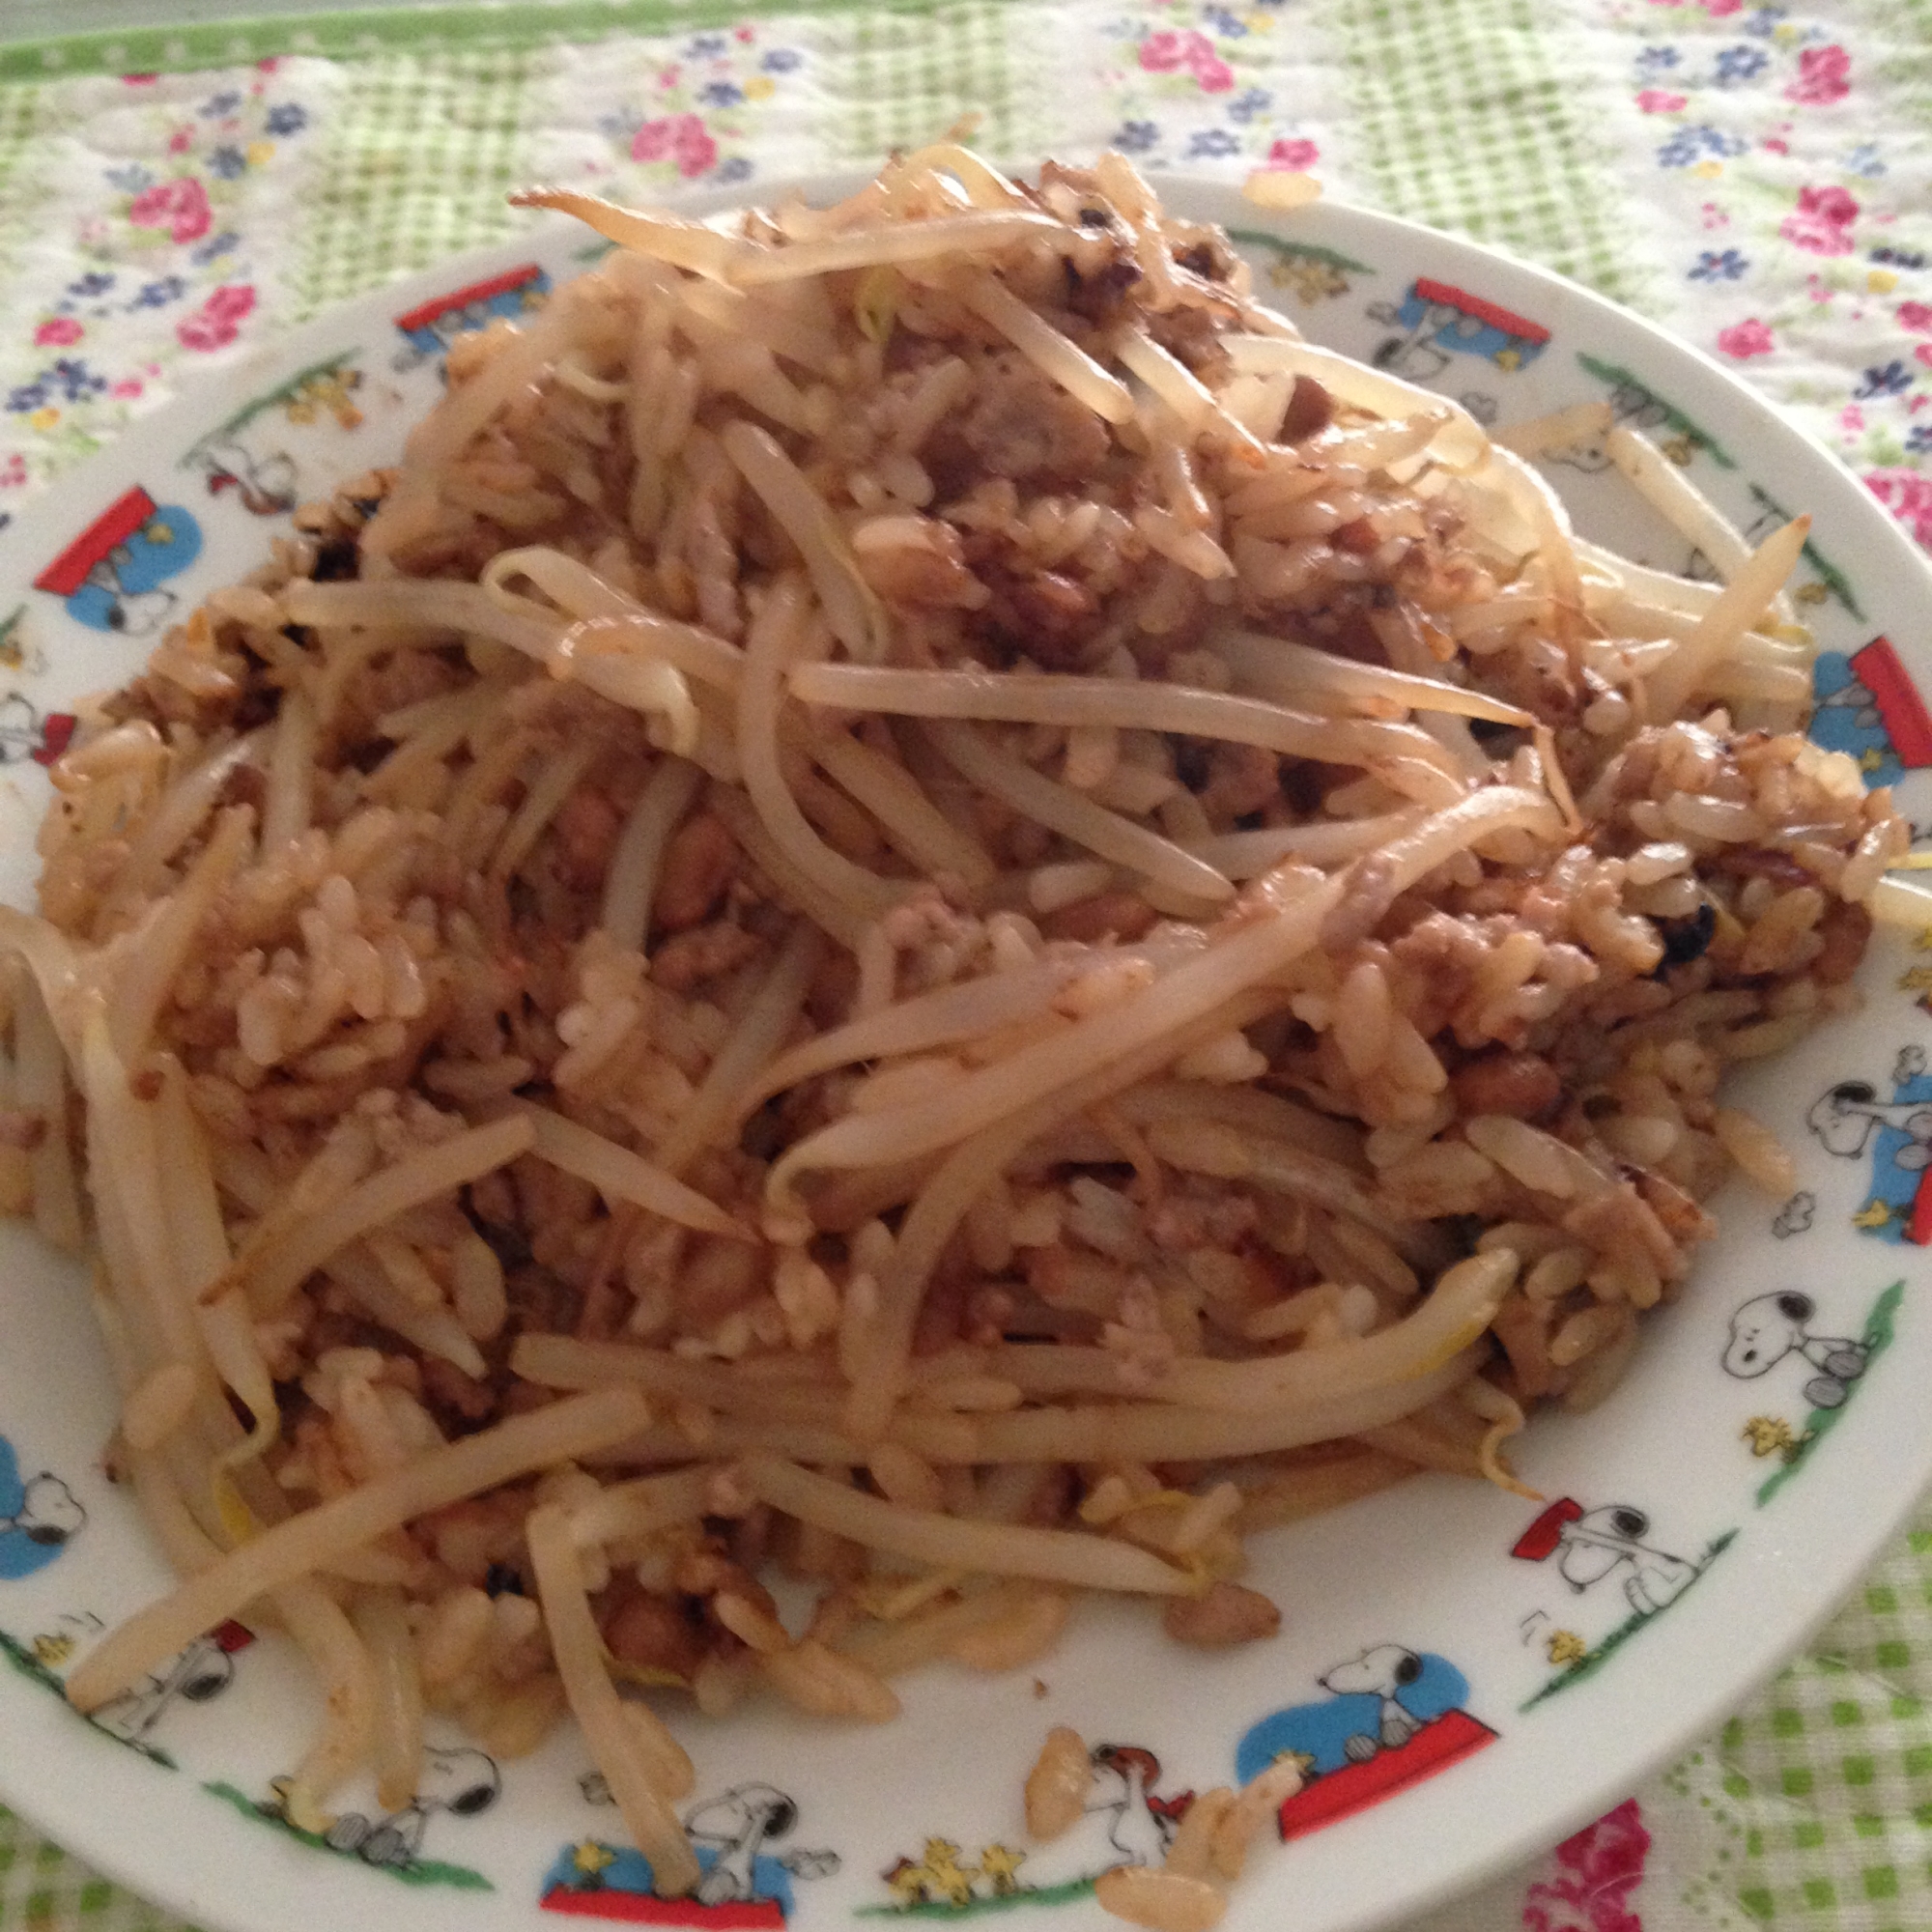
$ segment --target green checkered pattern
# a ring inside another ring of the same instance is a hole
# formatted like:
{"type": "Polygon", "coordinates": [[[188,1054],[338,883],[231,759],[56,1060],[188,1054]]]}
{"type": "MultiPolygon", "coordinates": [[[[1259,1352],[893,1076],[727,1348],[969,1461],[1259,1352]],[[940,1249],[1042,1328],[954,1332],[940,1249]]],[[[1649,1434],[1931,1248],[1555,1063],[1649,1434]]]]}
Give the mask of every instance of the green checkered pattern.
{"type": "Polygon", "coordinates": [[[84,1925],[92,1932],[181,1932],[175,1921],[153,1907],[97,1876],[88,1867],[34,1834],[14,1813],[0,1806],[0,1926],[11,1932],[68,1932],[84,1925]]]}
{"type": "Polygon", "coordinates": [[[1631,206],[1613,157],[1592,130],[1603,127],[1608,75],[1597,75],[1558,10],[1527,0],[1333,0],[1325,23],[1340,53],[1347,105],[1366,199],[1404,215],[1514,250],[1622,300],[1636,300],[1646,278],[1629,247],[1631,206]]]}
{"type": "Polygon", "coordinates": [[[917,147],[935,138],[970,113],[981,116],[975,143],[990,155],[1020,152],[1023,105],[1015,97],[1012,69],[1013,28],[1021,24],[1004,0],[965,0],[918,14],[864,12],[822,23],[817,37],[828,57],[828,85],[834,90],[822,130],[838,161],[868,166],[894,148],[917,147]]]}
{"type": "Polygon", "coordinates": [[[412,49],[358,63],[327,126],[294,281],[299,319],[464,250],[506,238],[519,223],[504,195],[529,179],[526,145],[544,94],[539,82],[547,64],[542,48],[412,49]]]}
{"type": "MultiPolygon", "coordinates": [[[[1144,36],[1198,21],[1195,0],[564,0],[560,3],[390,12],[113,34],[0,48],[0,276],[9,276],[43,238],[31,179],[49,133],[74,110],[73,76],[230,66],[288,53],[334,64],[314,94],[315,147],[280,273],[291,322],[465,248],[514,233],[503,190],[606,142],[576,99],[588,78],[654,74],[695,31],[751,18],[800,57],[781,118],[748,122],[756,176],[797,166],[864,165],[980,113],[978,143],[988,154],[1092,153],[1127,123],[1159,127],[1166,158],[1184,166],[1230,151],[1189,145],[1222,104],[1135,59],[1144,36]]],[[[1656,170],[1628,140],[1628,33],[1645,21],[1743,35],[1745,18],[1685,0],[1289,0],[1249,30],[1321,143],[1322,175],[1337,193],[1512,248],[1629,301],[1668,313],[1648,245],[1656,170]]],[[[1713,1740],[1639,1796],[1658,1844],[1641,1903],[1647,1932],[1770,1923],[1845,1932],[1925,1932],[1932,1927],[1932,1513],[1891,1550],[1805,1658],[1713,1740]]],[[[163,1932],[163,1916],[97,1877],[0,1809],[0,1932],[163,1932]]],[[[1867,106],[1846,141],[1883,134],[1922,150],[1932,130],[1932,0],[1812,0],[1865,34],[1889,128],[1867,106]]]]}

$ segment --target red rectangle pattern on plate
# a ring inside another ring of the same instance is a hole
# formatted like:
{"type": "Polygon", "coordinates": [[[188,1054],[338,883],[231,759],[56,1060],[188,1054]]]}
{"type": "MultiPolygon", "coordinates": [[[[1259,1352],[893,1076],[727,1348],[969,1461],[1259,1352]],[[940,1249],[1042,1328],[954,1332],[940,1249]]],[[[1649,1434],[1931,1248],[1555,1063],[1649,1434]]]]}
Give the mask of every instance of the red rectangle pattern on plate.
{"type": "Polygon", "coordinates": [[[1317,1778],[1283,1803],[1278,1813],[1282,1839],[1304,1835],[1369,1807],[1446,1769],[1495,1741],[1498,1734],[1464,1710],[1452,1710],[1422,1727],[1406,1744],[1395,1749],[1382,1749],[1366,1762],[1350,1765],[1317,1778]]]}

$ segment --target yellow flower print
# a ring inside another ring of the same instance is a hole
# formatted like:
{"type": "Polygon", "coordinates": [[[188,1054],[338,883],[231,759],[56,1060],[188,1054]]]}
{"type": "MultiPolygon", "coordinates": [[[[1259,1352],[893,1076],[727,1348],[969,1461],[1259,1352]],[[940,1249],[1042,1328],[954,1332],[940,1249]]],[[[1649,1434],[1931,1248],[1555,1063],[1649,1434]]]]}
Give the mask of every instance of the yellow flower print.
{"type": "Polygon", "coordinates": [[[1767,1416],[1755,1416],[1748,1419],[1741,1432],[1743,1439],[1748,1441],[1754,1458],[1763,1458],[1795,1448],[1796,1439],[1790,1424],[1783,1419],[1767,1416]]]}
{"type": "Polygon", "coordinates": [[[1264,34],[1271,32],[1275,23],[1273,15],[1264,12],[1256,11],[1243,15],[1243,23],[1251,33],[1264,34]]]}
{"type": "Polygon", "coordinates": [[[1895,270],[1888,269],[1873,269],[1868,270],[1866,279],[1868,292],[1875,295],[1889,294],[1896,286],[1899,278],[1895,270]]]}
{"type": "Polygon", "coordinates": [[[1884,1200],[1875,1199],[1852,1217],[1853,1226],[1869,1231],[1885,1227],[1892,1217],[1892,1209],[1884,1200]]]}
{"type": "Polygon", "coordinates": [[[68,1661],[75,1647],[75,1638],[70,1634],[43,1634],[35,1637],[32,1647],[33,1654],[37,1661],[48,1668],[55,1668],[68,1661]]]}
{"type": "Polygon", "coordinates": [[[775,84],[769,75],[760,74],[749,77],[743,84],[743,93],[748,99],[756,100],[767,99],[775,92],[775,84]]]}
{"type": "Polygon", "coordinates": [[[1692,174],[1701,179],[1712,180],[1719,178],[1723,172],[1723,163],[1711,157],[1695,164],[1691,170],[1692,174]]]}
{"type": "Polygon", "coordinates": [[[1551,1632],[1548,1641],[1548,1655],[1550,1664],[1561,1667],[1579,1662],[1587,1655],[1587,1647],[1578,1634],[1566,1630],[1551,1632]]]}
{"type": "Polygon", "coordinates": [[[1680,436],[1666,440],[1661,445],[1663,453],[1672,464],[1680,468],[1689,466],[1693,458],[1694,446],[1688,437],[1680,436]]]}
{"type": "Polygon", "coordinates": [[[31,427],[39,431],[46,431],[55,426],[60,418],[60,410],[51,406],[46,406],[32,412],[27,419],[31,427]]]}
{"type": "Polygon", "coordinates": [[[274,156],[275,144],[270,140],[259,139],[250,143],[245,150],[245,156],[249,165],[257,167],[264,166],[274,156]]]}

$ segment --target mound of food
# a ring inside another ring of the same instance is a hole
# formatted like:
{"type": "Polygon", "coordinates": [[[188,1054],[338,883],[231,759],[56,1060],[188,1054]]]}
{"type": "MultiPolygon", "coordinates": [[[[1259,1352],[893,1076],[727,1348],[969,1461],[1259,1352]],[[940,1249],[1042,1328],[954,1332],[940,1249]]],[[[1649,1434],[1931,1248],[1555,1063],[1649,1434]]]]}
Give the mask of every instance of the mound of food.
{"type": "Polygon", "coordinates": [[[409,1793],[427,1703],[506,1756],[534,1747],[568,1705],[666,1891],[697,1878],[674,1810],[691,1764],[631,1685],[680,1686],[712,1713],[762,1689],[819,1712],[892,1716],[891,1675],[939,1656],[992,1669],[1041,1655],[1083,1587],[1157,1596],[1176,1637],[1223,1644],[1271,1633],[1276,1607],[1239,1583],[1243,1537],[1430,1467],[1510,1478],[1498,1449],[1537,1400],[1597,1401],[1715,1226],[1701,1205],[1734,1165],[1781,1196],[1789,1158],[1716,1093],[1727,1064],[1777,1051],[1850,1000],[1875,893],[1907,830],[1849,760],[1805,741],[1811,644],[1783,597],[1803,521],[1750,551],[1604,412],[1575,411],[1492,438],[1457,406],[1309,344],[1261,305],[1223,234],[1169,217],[1119,156],[1018,185],[952,146],[905,156],[836,208],[788,203],[714,227],[543,191],[618,245],[528,322],[462,338],[400,468],[355,480],[161,642],[141,677],[93,710],[54,770],[39,920],[10,914],[12,1095],[0,1182],[51,1238],[95,1256],[126,1406],[115,1452],[187,1582],[88,1654],[69,1689],[89,1709],[244,1603],[270,1604],[329,1686],[328,1717],[287,1799],[301,1823],[358,1767],[409,1793]],[[1669,580],[1582,542],[1526,455],[1605,432],[1635,484],[1694,525],[1725,582],[1669,580]],[[778,1615],[775,1573],[819,1585],[809,1626],[778,1615]]]}

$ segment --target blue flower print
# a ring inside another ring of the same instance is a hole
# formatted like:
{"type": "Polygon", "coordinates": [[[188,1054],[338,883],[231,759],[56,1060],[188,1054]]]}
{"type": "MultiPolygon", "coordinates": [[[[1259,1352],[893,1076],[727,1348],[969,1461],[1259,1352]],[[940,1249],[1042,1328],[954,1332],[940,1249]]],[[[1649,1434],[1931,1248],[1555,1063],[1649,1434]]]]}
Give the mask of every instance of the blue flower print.
{"type": "Polygon", "coordinates": [[[1788,10],[1782,6],[1765,6],[1757,9],[1742,25],[1742,31],[1755,38],[1771,39],[1785,18],[1788,10]]]}
{"type": "Polygon", "coordinates": [[[240,150],[231,145],[214,149],[208,157],[208,165],[211,173],[223,180],[236,179],[246,173],[248,163],[240,150]]]}
{"type": "Polygon", "coordinates": [[[1869,367],[1863,373],[1862,380],[1853,393],[1856,401],[1901,394],[1911,386],[1914,377],[1903,361],[1896,358],[1885,364],[1869,367]]]}
{"type": "Polygon", "coordinates": [[[1658,150],[1657,158],[1660,165],[1668,168],[1688,167],[1704,158],[1730,156],[1745,151],[1746,143],[1742,137],[1724,134],[1709,125],[1681,128],[1658,150]]]}
{"type": "Polygon", "coordinates": [[[203,103],[199,111],[201,118],[210,119],[219,119],[233,114],[241,104],[242,97],[236,91],[223,91],[203,103]]]}
{"type": "Polygon", "coordinates": [[[193,250],[190,256],[191,262],[198,266],[206,266],[236,247],[241,238],[236,231],[225,231],[214,236],[193,250]]]}
{"type": "Polygon", "coordinates": [[[6,405],[7,412],[14,413],[26,413],[43,407],[47,400],[46,380],[43,377],[30,384],[19,385],[10,390],[6,405]]]}
{"type": "Polygon", "coordinates": [[[699,91],[698,99],[704,104],[714,108],[727,108],[741,103],[745,98],[739,87],[728,81],[720,80],[709,83],[699,91]]]}
{"type": "Polygon", "coordinates": [[[720,163],[713,172],[713,179],[720,184],[731,184],[749,179],[753,173],[753,164],[749,158],[742,156],[733,156],[720,163]]]}
{"type": "Polygon", "coordinates": [[[1665,45],[1646,47],[1637,54],[1635,65],[1639,75],[1650,75],[1676,67],[1681,59],[1676,47],[1665,45]]]}
{"type": "Polygon", "coordinates": [[[796,71],[802,63],[802,56],[798,51],[788,48],[775,48],[765,52],[760,61],[760,66],[763,71],[774,73],[786,73],[796,71]]]}
{"type": "Polygon", "coordinates": [[[1224,128],[1210,128],[1197,131],[1191,136],[1186,153],[1188,158],[1207,158],[1223,157],[1238,154],[1242,146],[1237,136],[1224,128]]]}
{"type": "Polygon", "coordinates": [[[1158,144],[1159,130],[1153,122],[1143,120],[1123,122],[1113,136],[1113,145],[1124,153],[1131,154],[1149,152],[1158,144]]]}
{"type": "Polygon", "coordinates": [[[102,295],[114,286],[115,276],[112,272],[96,270],[85,274],[68,287],[68,294],[77,298],[89,298],[102,295]]]}
{"type": "Polygon", "coordinates": [[[130,194],[138,193],[153,184],[154,177],[150,170],[137,164],[131,164],[105,171],[104,178],[111,186],[130,194]]]}
{"type": "Polygon", "coordinates": [[[1272,97],[1267,91],[1258,88],[1249,88],[1229,103],[1227,111],[1230,119],[1242,124],[1251,122],[1266,111],[1271,104],[1272,97]]]}
{"type": "Polygon", "coordinates": [[[1707,250],[1701,253],[1697,265],[1689,271],[1689,278],[1695,281],[1713,282],[1738,280],[1749,269],[1749,261],[1734,248],[1728,248],[1720,252],[1707,250]]]}
{"type": "Polygon", "coordinates": [[[186,285],[184,279],[178,276],[171,275],[144,284],[132,300],[130,309],[157,308],[179,298],[185,291],[186,285]]]}
{"type": "Polygon", "coordinates": [[[1910,431],[1905,440],[1905,446],[1908,452],[1917,455],[1932,454],[1932,424],[1918,424],[1910,431]]]}
{"type": "Polygon", "coordinates": [[[723,34],[701,34],[692,39],[685,51],[685,58],[694,60],[715,58],[726,53],[727,42],[723,34]]]}
{"type": "Polygon", "coordinates": [[[1209,6],[1203,8],[1201,17],[1204,25],[1221,38],[1230,39],[1246,38],[1248,31],[1245,23],[1225,7],[1209,6]]]}
{"type": "Polygon", "coordinates": [[[1887,165],[1881,158],[1877,144],[1865,143],[1854,148],[1846,158],[1845,165],[1848,171],[1868,179],[1875,179],[1887,173],[1887,165]]]}
{"type": "Polygon", "coordinates": [[[1755,77],[1769,63],[1769,56],[1761,48],[1743,45],[1725,47],[1719,51],[1716,64],[1716,76],[1718,84],[1722,87],[1735,86],[1755,77]]]}
{"type": "Polygon", "coordinates": [[[1889,245],[1880,245],[1871,250],[1869,259],[1876,264],[1889,265],[1911,270],[1920,270],[1927,266],[1927,256],[1919,251],[1900,249],[1889,245]]]}
{"type": "Polygon", "coordinates": [[[265,129],[270,136],[285,137],[299,132],[307,126],[308,118],[305,108],[295,102],[281,102],[273,106],[265,118],[265,129]]]}
{"type": "Polygon", "coordinates": [[[92,372],[84,362],[69,358],[60,358],[41,377],[41,382],[57,384],[64,400],[76,402],[102,391],[108,386],[106,379],[92,372]]]}

